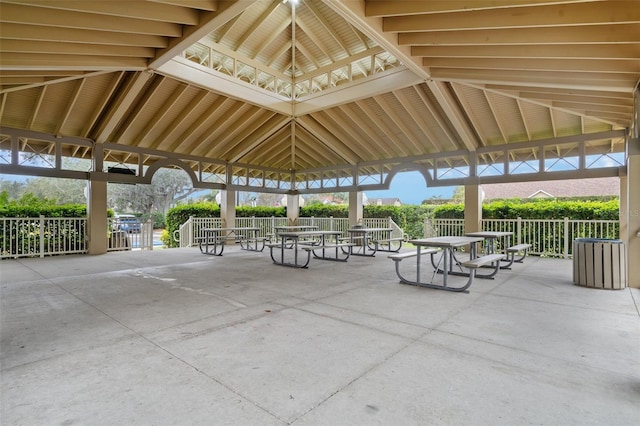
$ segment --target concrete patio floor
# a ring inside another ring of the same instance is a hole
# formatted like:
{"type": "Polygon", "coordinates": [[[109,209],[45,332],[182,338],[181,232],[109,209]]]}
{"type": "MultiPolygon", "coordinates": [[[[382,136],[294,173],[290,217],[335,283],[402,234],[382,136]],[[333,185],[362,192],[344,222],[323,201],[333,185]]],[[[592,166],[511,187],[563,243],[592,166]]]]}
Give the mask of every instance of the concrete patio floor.
{"type": "Polygon", "coordinates": [[[347,263],[313,260],[306,271],[273,265],[267,252],[254,253],[227,248],[222,258],[203,255],[195,248],[0,261],[1,301],[1,425],[377,425],[509,425],[532,424],[561,425],[637,425],[640,418],[640,289],[610,291],[589,289],[572,285],[572,261],[532,258],[498,274],[495,280],[477,280],[466,295],[398,284],[392,261],[383,253],[373,258],[351,257],[347,263]]]}

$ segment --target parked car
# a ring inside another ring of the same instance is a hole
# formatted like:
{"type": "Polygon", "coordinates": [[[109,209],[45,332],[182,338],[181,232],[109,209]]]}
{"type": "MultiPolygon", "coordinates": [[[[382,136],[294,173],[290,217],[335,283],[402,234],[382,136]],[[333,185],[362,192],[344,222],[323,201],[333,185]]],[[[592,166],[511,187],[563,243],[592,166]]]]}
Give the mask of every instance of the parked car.
{"type": "Polygon", "coordinates": [[[141,230],[141,220],[133,215],[121,214],[123,215],[116,215],[114,219],[114,226],[116,230],[124,231],[128,233],[139,233],[141,230]]]}

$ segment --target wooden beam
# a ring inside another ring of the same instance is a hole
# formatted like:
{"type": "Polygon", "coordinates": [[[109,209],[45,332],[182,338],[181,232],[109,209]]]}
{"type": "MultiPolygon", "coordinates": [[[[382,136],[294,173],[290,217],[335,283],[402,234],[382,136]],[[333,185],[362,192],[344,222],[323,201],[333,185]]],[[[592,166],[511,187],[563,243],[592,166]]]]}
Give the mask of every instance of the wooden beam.
{"type": "Polygon", "coordinates": [[[640,24],[629,23],[627,24],[605,25],[589,25],[540,28],[525,28],[487,29],[460,31],[453,29],[445,29],[440,31],[414,32],[401,33],[397,35],[398,45],[431,45],[435,46],[462,45],[470,46],[485,45],[513,45],[532,44],[530,45],[601,43],[607,44],[626,43],[640,43],[640,24]]]}
{"type": "Polygon", "coordinates": [[[640,23],[640,7],[630,7],[629,1],[618,1],[612,0],[604,2],[591,2],[525,7],[458,12],[387,17],[383,18],[383,32],[412,32],[423,31],[460,30],[532,28],[564,27],[568,25],[586,25],[640,23]]]}

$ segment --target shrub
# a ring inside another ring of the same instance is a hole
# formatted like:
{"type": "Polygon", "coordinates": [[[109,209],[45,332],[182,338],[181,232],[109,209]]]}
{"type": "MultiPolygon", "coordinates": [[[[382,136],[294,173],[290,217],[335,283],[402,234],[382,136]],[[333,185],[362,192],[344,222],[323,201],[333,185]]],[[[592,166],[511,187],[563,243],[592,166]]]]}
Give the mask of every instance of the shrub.
{"type": "Polygon", "coordinates": [[[286,217],[286,207],[269,207],[261,206],[253,207],[241,206],[236,208],[236,217],[286,217]]]}
{"type": "Polygon", "coordinates": [[[599,201],[568,201],[546,200],[533,200],[528,202],[498,201],[483,205],[483,218],[490,219],[498,219],[515,218],[520,217],[524,219],[562,219],[566,217],[575,220],[617,220],[619,217],[619,204],[618,200],[599,201]]]}
{"type": "Polygon", "coordinates": [[[179,229],[180,225],[188,221],[191,216],[196,217],[220,217],[220,208],[216,203],[208,202],[199,203],[186,205],[180,205],[169,210],[165,219],[165,229],[169,236],[168,241],[162,240],[169,247],[177,247],[178,243],[171,238],[175,231],[179,229]]]}
{"type": "Polygon", "coordinates": [[[141,215],[140,219],[143,223],[150,219],[152,222],[154,230],[155,229],[165,228],[165,219],[163,213],[161,212],[156,211],[149,214],[145,214],[141,215]]]}
{"type": "MultiPolygon", "coordinates": [[[[500,200],[484,204],[482,208],[482,215],[484,219],[512,219],[520,217],[524,219],[561,219],[566,218],[577,220],[617,220],[619,216],[619,200],[595,201],[561,201],[544,199],[542,200],[500,200]]],[[[464,219],[464,205],[456,205],[450,204],[436,207],[434,213],[434,218],[464,219]]]]}
{"type": "Polygon", "coordinates": [[[167,229],[163,229],[159,238],[165,247],[171,247],[172,242],[172,238],[170,233],[169,233],[167,229]]]}
{"type": "MultiPolygon", "coordinates": [[[[48,217],[83,218],[87,216],[86,209],[86,205],[80,204],[54,205],[20,205],[13,203],[6,205],[0,206],[0,217],[36,217],[43,216],[48,217]]],[[[113,212],[111,209],[108,213],[109,217],[113,216],[113,212]]]]}

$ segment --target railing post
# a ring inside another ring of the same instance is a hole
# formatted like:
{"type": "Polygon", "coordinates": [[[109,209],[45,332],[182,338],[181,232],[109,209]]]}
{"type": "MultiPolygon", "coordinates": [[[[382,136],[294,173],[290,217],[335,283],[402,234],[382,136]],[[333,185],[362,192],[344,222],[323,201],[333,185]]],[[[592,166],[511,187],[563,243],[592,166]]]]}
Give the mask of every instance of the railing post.
{"type": "Polygon", "coordinates": [[[189,218],[189,222],[190,224],[188,228],[188,244],[185,246],[191,247],[194,240],[195,230],[194,216],[190,216],[189,218]]]}
{"type": "Polygon", "coordinates": [[[569,255],[568,250],[569,252],[569,221],[568,217],[565,217],[564,220],[564,259],[568,259],[569,255]]]}
{"type": "Polygon", "coordinates": [[[154,247],[153,242],[154,231],[153,233],[153,222],[151,218],[148,218],[145,225],[146,235],[146,240],[145,242],[146,248],[144,249],[153,250],[154,247]]]}
{"type": "Polygon", "coordinates": [[[522,242],[522,218],[520,217],[517,218],[516,229],[517,240],[516,244],[521,244],[522,242]]]}
{"type": "Polygon", "coordinates": [[[334,220],[333,216],[330,216],[330,231],[333,231],[334,229],[334,220]]]}
{"type": "Polygon", "coordinates": [[[40,234],[39,245],[40,257],[43,258],[44,256],[44,251],[45,247],[44,240],[45,231],[44,226],[45,224],[43,215],[39,215],[39,236],[40,234]]]}

